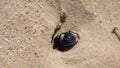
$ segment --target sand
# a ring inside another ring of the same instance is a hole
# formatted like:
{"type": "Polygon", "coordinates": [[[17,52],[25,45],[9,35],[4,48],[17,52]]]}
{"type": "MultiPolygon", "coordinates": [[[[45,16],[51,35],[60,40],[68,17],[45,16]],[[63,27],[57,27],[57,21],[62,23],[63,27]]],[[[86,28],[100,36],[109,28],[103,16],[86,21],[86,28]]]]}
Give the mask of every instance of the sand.
{"type": "Polygon", "coordinates": [[[120,68],[120,40],[117,38],[120,36],[120,0],[0,0],[0,68],[120,68]],[[60,24],[60,13],[65,11],[66,15],[66,21],[62,24],[61,29],[55,34],[57,35],[70,30],[75,32],[79,34],[80,38],[77,43],[73,48],[68,51],[64,52],[58,51],[57,49],[53,49],[53,43],[51,43],[51,36],[52,36],[57,25],[60,24]],[[117,33],[119,36],[116,36],[115,33],[111,33],[116,26],[118,29],[117,33]]]}

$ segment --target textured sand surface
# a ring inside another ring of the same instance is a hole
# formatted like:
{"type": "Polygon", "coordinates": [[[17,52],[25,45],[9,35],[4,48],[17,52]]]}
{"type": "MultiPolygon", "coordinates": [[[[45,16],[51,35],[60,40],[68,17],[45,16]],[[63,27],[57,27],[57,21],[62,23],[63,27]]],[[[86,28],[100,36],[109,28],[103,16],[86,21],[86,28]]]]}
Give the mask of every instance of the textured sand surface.
{"type": "MultiPolygon", "coordinates": [[[[111,33],[115,26],[116,27],[120,30],[120,0],[0,0],[0,68],[120,68],[120,41],[114,33],[111,33]],[[80,35],[80,39],[76,45],[70,50],[65,52],[61,52],[53,49],[53,44],[51,44],[51,37],[57,25],[60,24],[60,14],[63,10],[66,13],[67,17],[61,28],[58,32],[57,34],[71,30],[79,34],[80,35]]],[[[120,35],[120,31],[118,31],[118,35],[120,35]]]]}

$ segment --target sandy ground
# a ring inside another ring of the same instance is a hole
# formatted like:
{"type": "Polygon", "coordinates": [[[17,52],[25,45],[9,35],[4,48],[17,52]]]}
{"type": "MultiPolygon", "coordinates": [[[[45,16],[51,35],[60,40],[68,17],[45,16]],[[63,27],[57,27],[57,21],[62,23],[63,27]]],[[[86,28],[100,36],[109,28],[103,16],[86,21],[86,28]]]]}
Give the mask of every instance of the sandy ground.
{"type": "MultiPolygon", "coordinates": [[[[0,0],[0,68],[120,68],[120,41],[114,33],[112,33],[112,30],[116,27],[120,30],[120,0],[0,0]],[[80,39],[76,45],[70,50],[65,52],[61,52],[53,49],[53,44],[49,41],[51,41],[51,37],[54,32],[54,30],[59,23],[60,25],[60,14],[63,10],[66,13],[67,17],[60,30],[59,30],[57,34],[58,34],[71,30],[79,34],[80,35],[80,39]]],[[[120,31],[118,31],[118,35],[120,35],[120,31]]]]}

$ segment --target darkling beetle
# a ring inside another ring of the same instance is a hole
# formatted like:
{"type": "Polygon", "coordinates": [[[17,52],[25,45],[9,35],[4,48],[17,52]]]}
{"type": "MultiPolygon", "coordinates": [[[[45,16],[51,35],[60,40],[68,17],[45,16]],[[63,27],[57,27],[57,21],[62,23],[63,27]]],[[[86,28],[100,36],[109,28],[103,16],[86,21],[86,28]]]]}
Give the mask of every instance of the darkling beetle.
{"type": "Polygon", "coordinates": [[[66,32],[65,32],[61,34],[56,36],[53,40],[54,40],[53,49],[59,49],[57,50],[64,52],[62,51],[67,51],[71,49],[73,46],[74,48],[74,46],[78,41],[79,37],[80,38],[78,34],[74,32],[70,31],[66,32]]]}

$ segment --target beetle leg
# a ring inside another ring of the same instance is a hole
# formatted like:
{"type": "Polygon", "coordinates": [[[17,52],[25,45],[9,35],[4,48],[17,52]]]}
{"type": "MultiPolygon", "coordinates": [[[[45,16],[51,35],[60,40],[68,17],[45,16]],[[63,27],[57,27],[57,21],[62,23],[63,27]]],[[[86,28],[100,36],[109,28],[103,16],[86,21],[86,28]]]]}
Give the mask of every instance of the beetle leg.
{"type": "Polygon", "coordinates": [[[69,30],[69,32],[73,33],[77,35],[78,39],[80,39],[80,38],[79,34],[69,30]]]}
{"type": "Polygon", "coordinates": [[[117,27],[114,27],[113,31],[111,32],[114,33],[116,35],[119,40],[120,40],[120,36],[119,31],[117,27]]]}
{"type": "Polygon", "coordinates": [[[65,22],[66,18],[66,13],[62,11],[60,14],[60,24],[57,25],[52,36],[51,44],[53,41],[54,37],[58,30],[60,30],[61,27],[64,22],[65,22]]]}
{"type": "Polygon", "coordinates": [[[63,23],[66,21],[66,13],[65,12],[61,12],[60,15],[60,22],[63,23]]]}
{"type": "Polygon", "coordinates": [[[53,42],[55,34],[56,34],[59,29],[60,31],[61,26],[62,25],[58,24],[55,29],[53,34],[52,37],[51,44],[53,42]]]}

